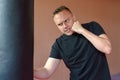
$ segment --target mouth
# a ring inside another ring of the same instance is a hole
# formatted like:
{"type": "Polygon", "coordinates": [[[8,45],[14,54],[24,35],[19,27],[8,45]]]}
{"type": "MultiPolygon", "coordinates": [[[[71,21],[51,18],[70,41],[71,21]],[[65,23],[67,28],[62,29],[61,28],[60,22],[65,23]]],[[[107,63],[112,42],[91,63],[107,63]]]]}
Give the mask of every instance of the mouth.
{"type": "Polygon", "coordinates": [[[63,32],[67,33],[71,32],[71,29],[67,29],[63,32]]]}

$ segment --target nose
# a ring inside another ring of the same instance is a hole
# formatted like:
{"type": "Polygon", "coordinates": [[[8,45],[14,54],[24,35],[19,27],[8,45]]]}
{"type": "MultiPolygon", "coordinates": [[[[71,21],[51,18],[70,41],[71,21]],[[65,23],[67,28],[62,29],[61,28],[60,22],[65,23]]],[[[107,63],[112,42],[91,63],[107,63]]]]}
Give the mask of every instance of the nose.
{"type": "Polygon", "coordinates": [[[63,23],[63,27],[66,29],[68,27],[67,23],[63,23]]]}

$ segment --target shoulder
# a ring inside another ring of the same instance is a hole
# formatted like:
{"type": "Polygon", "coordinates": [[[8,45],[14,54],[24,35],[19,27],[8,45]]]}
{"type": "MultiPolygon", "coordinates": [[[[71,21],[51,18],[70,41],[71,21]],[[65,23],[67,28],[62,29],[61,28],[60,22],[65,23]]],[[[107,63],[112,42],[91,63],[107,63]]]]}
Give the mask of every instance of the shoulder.
{"type": "Polygon", "coordinates": [[[54,48],[55,46],[58,47],[61,43],[61,41],[63,37],[63,35],[62,35],[58,37],[57,37],[54,42],[53,44],[54,48]]]}
{"type": "Polygon", "coordinates": [[[105,34],[105,32],[101,25],[97,22],[96,21],[92,21],[87,23],[82,24],[83,27],[92,32],[98,35],[103,34],[105,34]]]}
{"type": "Polygon", "coordinates": [[[60,36],[56,38],[55,43],[59,43],[64,39],[65,35],[63,34],[61,35],[60,36]]]}
{"type": "Polygon", "coordinates": [[[81,25],[86,28],[92,26],[97,26],[95,25],[99,26],[97,25],[101,26],[100,25],[99,23],[95,21],[90,21],[92,22],[84,23],[81,25]]]}

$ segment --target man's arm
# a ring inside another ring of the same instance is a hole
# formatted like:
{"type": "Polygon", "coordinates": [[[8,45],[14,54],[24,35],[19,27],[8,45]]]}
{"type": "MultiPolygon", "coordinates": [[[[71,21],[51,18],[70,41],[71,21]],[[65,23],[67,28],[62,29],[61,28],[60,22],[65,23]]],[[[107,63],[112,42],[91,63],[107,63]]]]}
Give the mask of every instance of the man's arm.
{"type": "Polygon", "coordinates": [[[40,68],[34,70],[34,78],[38,79],[42,79],[42,78],[46,79],[50,77],[55,71],[59,64],[61,60],[59,59],[52,58],[48,58],[48,59],[44,67],[40,68]]]}
{"type": "Polygon", "coordinates": [[[98,36],[94,34],[86,29],[81,26],[83,25],[79,25],[81,24],[77,21],[73,24],[72,30],[78,33],[83,35],[85,37],[93,44],[95,48],[104,53],[109,54],[110,54],[112,49],[110,40],[109,39],[106,34],[102,34],[98,36]]]}

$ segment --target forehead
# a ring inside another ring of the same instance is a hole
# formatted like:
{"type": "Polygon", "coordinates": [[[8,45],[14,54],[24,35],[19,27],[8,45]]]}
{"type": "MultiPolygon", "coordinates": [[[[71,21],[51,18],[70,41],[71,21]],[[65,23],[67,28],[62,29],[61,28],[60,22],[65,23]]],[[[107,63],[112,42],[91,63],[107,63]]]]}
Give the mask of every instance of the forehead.
{"type": "Polygon", "coordinates": [[[55,23],[59,23],[65,20],[72,15],[69,11],[65,10],[62,11],[54,15],[53,19],[55,23]]]}

